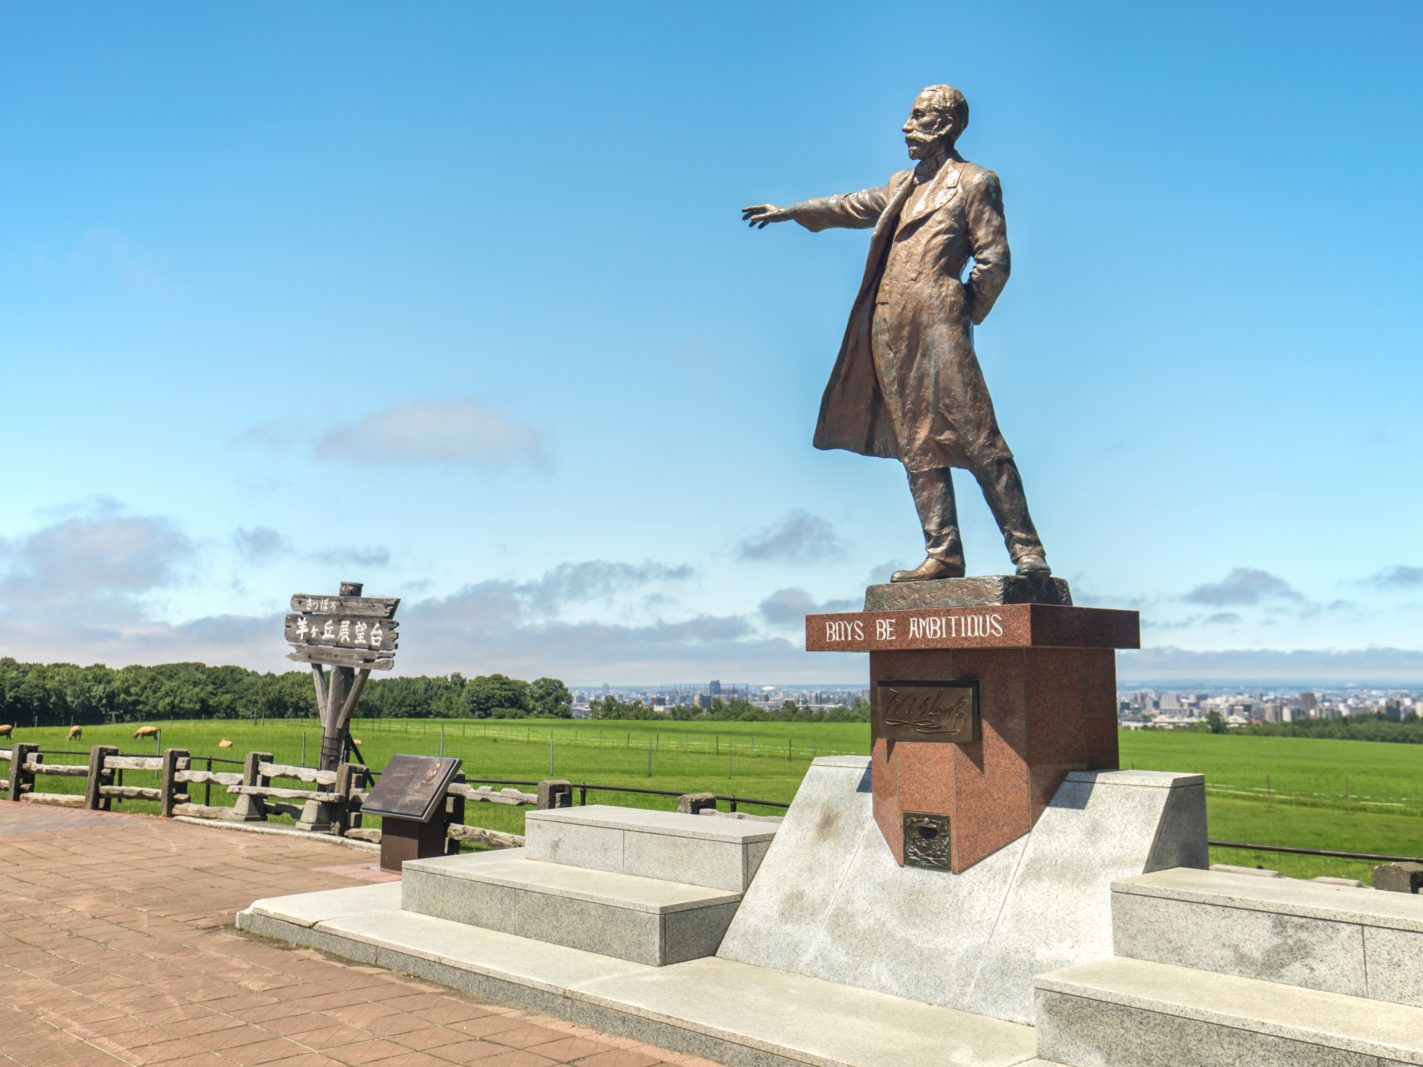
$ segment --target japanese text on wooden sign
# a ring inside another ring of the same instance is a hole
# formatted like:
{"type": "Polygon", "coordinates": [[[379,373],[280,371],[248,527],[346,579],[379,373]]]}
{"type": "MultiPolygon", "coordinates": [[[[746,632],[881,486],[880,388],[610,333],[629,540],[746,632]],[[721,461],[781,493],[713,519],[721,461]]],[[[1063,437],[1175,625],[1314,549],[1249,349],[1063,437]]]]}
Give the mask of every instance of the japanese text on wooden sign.
{"type": "Polygon", "coordinates": [[[285,615],[285,639],[294,646],[287,658],[301,662],[347,667],[386,670],[393,668],[393,659],[398,643],[399,623],[392,620],[400,599],[351,596],[327,596],[296,594],[290,600],[295,613],[285,615]]]}

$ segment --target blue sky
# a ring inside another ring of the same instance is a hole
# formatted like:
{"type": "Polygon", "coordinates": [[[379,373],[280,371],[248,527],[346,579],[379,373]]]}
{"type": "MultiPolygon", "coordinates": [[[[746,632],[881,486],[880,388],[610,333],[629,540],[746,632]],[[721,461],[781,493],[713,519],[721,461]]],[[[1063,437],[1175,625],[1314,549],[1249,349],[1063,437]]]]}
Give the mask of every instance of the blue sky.
{"type": "MultiPolygon", "coordinates": [[[[976,343],[1055,572],[1071,581],[1077,603],[1140,609],[1146,650],[1120,657],[1122,677],[1423,681],[1423,493],[1420,98],[1415,85],[1423,16],[1419,4],[884,4],[668,4],[0,3],[0,192],[7,207],[0,248],[4,490],[0,497],[0,655],[114,664],[192,659],[283,669],[280,617],[290,594],[363,579],[370,594],[402,596],[402,671],[556,675],[574,683],[682,680],[861,681],[863,658],[801,652],[804,612],[856,608],[865,585],[923,557],[902,470],[893,463],[811,448],[814,415],[863,266],[866,232],[741,227],[737,208],[879,185],[906,162],[899,127],[923,84],[956,83],[973,109],[961,152],[1002,177],[1015,273],[976,343]]],[[[965,476],[959,492],[971,573],[1002,573],[1009,563],[975,485],[965,476]]]]}

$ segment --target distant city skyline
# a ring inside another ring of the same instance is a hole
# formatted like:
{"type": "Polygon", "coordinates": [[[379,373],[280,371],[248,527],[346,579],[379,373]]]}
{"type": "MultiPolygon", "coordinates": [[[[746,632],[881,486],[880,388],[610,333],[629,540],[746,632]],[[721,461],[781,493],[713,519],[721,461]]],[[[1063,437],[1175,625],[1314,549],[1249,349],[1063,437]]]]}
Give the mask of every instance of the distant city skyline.
{"type": "MultiPolygon", "coordinates": [[[[402,600],[399,674],[553,676],[584,685],[643,678],[738,677],[852,686],[867,676],[864,656],[804,652],[804,614],[858,609],[865,586],[922,559],[920,534],[898,465],[810,446],[818,404],[864,264],[866,232],[747,231],[738,208],[881,185],[907,162],[900,127],[919,88],[948,81],[966,92],[972,117],[959,148],[1002,178],[1014,273],[975,343],[1052,563],[1080,604],[1140,610],[1144,650],[1118,655],[1121,678],[1423,684],[1423,495],[1411,488],[1423,446],[1423,314],[1415,249],[1423,244],[1415,75],[1423,5],[1235,5],[1054,4],[954,5],[951,33],[897,34],[891,46],[868,48],[863,7],[846,3],[515,5],[314,0],[297,6],[56,1],[0,11],[7,228],[0,242],[0,342],[6,358],[0,541],[0,657],[120,665],[191,660],[287,670],[281,620],[291,593],[332,593],[344,579],[402,600]]],[[[970,573],[1002,573],[1010,563],[971,479],[959,492],[970,573]]],[[[875,22],[902,27],[923,8],[890,1],[875,22]]]]}

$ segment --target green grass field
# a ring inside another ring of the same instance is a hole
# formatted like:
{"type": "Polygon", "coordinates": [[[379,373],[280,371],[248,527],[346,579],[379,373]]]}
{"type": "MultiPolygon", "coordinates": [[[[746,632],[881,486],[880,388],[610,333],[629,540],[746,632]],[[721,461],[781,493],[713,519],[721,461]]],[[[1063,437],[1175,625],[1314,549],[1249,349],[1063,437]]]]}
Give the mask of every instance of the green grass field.
{"type": "MultiPolygon", "coordinates": [[[[867,724],[815,724],[530,720],[356,720],[353,728],[365,760],[378,770],[395,752],[460,756],[468,778],[533,781],[552,776],[583,783],[688,791],[788,802],[815,755],[868,753],[867,724]]],[[[1399,744],[1172,732],[1122,732],[1121,759],[1123,767],[1203,772],[1207,779],[1209,829],[1212,839],[1388,854],[1423,855],[1423,747],[1399,744]]],[[[198,721],[161,722],[163,747],[186,748],[196,756],[240,756],[251,750],[271,752],[279,763],[315,763],[321,735],[315,720],[269,720],[263,723],[198,721]],[[234,743],[225,752],[217,747],[223,737],[234,743]]],[[[84,762],[89,745],[110,744],[129,754],[157,751],[153,740],[132,740],[132,727],[86,726],[82,742],[65,743],[63,729],[19,729],[17,738],[48,750],[73,749],[74,756],[47,755],[47,762],[84,762]]],[[[1273,868],[1293,876],[1335,875],[1368,879],[1372,863],[1214,848],[1213,861],[1273,868]]],[[[522,810],[480,803],[469,807],[469,822],[517,833],[522,831],[522,810]]],[[[674,798],[590,790],[587,801],[671,808],[674,798]]],[[[47,792],[81,792],[83,779],[46,777],[36,787],[47,792]]],[[[210,803],[230,803],[223,789],[212,790],[210,803]]],[[[150,784],[142,774],[128,771],[128,784],[150,784]]],[[[120,805],[126,810],[150,810],[152,806],[136,802],[120,805]]],[[[773,809],[742,805],[743,810],[773,813],[773,809]]],[[[209,803],[198,786],[193,799],[209,803]]]]}
{"type": "MultiPolygon", "coordinates": [[[[1358,852],[1423,856],[1423,746],[1335,740],[1203,733],[1124,731],[1121,736],[1121,766],[1157,770],[1198,771],[1206,774],[1209,830],[1212,839],[1358,852]]],[[[1298,878],[1328,875],[1368,880],[1373,863],[1230,849],[1212,849],[1212,861],[1270,868],[1298,878]]]]}

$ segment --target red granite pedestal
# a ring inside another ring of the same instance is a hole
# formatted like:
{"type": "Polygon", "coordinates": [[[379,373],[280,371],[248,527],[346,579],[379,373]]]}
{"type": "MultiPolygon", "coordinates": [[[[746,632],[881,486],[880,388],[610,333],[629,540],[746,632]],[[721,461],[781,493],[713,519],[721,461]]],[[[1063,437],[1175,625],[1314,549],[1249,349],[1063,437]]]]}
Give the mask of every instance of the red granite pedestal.
{"type": "Polygon", "coordinates": [[[1070,770],[1118,768],[1115,648],[1139,648],[1139,624],[1136,612],[1022,603],[808,616],[807,649],[870,652],[873,813],[897,862],[905,864],[905,813],[948,816],[948,869],[959,873],[1030,831],[1070,770]],[[886,726],[882,681],[977,681],[980,718],[979,741],[895,740],[886,726]]]}

